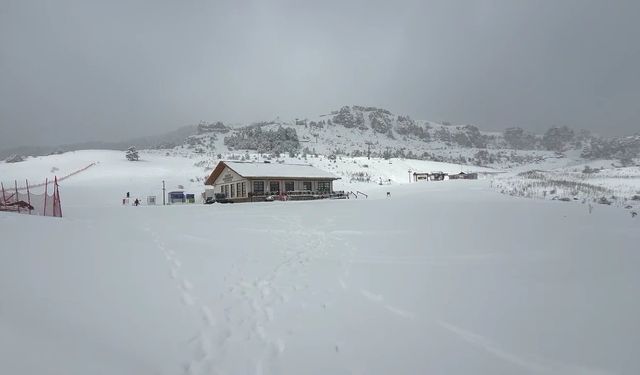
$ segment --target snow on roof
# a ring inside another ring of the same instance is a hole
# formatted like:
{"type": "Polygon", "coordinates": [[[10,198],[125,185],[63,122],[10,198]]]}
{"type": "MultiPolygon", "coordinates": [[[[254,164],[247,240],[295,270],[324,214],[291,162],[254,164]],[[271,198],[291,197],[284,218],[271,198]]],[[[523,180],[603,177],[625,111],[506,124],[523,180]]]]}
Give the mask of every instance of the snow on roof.
{"type": "Polygon", "coordinates": [[[291,164],[271,163],[237,162],[225,161],[224,163],[230,168],[243,177],[249,177],[253,178],[260,177],[267,177],[272,178],[276,177],[283,178],[315,178],[340,179],[333,174],[320,169],[308,164],[291,164]]]}

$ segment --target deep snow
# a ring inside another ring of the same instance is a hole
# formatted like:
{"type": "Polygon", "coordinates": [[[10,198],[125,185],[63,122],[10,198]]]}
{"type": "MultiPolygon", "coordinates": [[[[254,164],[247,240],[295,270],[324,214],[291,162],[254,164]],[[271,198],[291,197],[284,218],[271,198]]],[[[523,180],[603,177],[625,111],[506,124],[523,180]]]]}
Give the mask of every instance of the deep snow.
{"type": "MultiPolygon", "coordinates": [[[[155,156],[139,163],[118,162],[109,152],[91,152],[28,160],[20,168],[36,177],[57,163],[62,172],[99,160],[100,164],[60,184],[65,218],[60,219],[0,213],[0,372],[10,374],[402,374],[433,373],[460,374],[541,373],[564,374],[609,373],[634,374],[640,372],[640,328],[639,221],[612,207],[597,207],[591,215],[584,206],[510,197],[492,191],[487,180],[431,182],[367,186],[369,199],[333,201],[255,203],[251,204],[136,207],[118,205],[124,190],[142,195],[156,193],[163,178],[177,184],[194,176],[193,160],[155,156]]],[[[20,171],[4,163],[0,171],[11,178],[20,171]]]]}

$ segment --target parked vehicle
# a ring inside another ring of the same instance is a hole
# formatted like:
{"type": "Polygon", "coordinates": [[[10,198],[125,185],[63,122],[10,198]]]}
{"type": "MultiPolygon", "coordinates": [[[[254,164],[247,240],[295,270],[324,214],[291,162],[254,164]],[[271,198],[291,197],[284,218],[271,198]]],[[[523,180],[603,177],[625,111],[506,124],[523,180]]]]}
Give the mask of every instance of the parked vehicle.
{"type": "Polygon", "coordinates": [[[216,193],[215,196],[215,202],[220,203],[234,203],[233,200],[229,199],[226,194],[222,193],[216,193]]]}

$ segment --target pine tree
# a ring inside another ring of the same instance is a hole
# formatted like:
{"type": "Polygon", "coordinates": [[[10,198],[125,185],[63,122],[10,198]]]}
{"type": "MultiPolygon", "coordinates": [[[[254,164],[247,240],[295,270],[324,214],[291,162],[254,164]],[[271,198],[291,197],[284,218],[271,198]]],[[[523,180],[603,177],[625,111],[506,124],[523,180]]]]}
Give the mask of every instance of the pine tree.
{"type": "Polygon", "coordinates": [[[130,146],[126,152],[126,156],[127,160],[132,161],[137,161],[139,160],[139,156],[137,151],[135,147],[134,146],[130,146]]]}

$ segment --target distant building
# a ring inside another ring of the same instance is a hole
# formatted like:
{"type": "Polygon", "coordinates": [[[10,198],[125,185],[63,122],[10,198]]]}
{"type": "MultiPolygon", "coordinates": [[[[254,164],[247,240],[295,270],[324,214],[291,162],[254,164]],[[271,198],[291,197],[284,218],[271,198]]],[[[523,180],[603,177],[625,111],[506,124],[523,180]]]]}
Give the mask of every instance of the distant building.
{"type": "Polygon", "coordinates": [[[413,172],[413,182],[422,181],[442,181],[448,179],[478,179],[478,173],[468,173],[460,172],[456,174],[449,174],[442,172],[439,171],[435,172],[413,172]]]}
{"type": "Polygon", "coordinates": [[[443,172],[437,171],[438,172],[434,172],[430,173],[430,180],[435,181],[443,181],[449,175],[443,172]]]}
{"type": "Polygon", "coordinates": [[[461,172],[457,174],[451,174],[449,175],[449,179],[478,179],[478,174],[476,173],[467,173],[461,172]]]}
{"type": "Polygon", "coordinates": [[[287,196],[302,199],[324,196],[329,196],[333,191],[333,181],[340,178],[332,174],[307,164],[292,164],[220,161],[205,182],[206,187],[205,198],[213,197],[217,194],[222,194],[236,202],[261,201],[274,196],[283,197],[287,196]]]}
{"type": "Polygon", "coordinates": [[[447,175],[446,173],[440,172],[414,172],[413,175],[413,180],[414,182],[421,181],[439,181],[444,180],[447,175]]]}
{"type": "Polygon", "coordinates": [[[422,173],[414,172],[413,174],[413,178],[414,182],[426,180],[429,180],[429,173],[422,173]]]}
{"type": "Polygon", "coordinates": [[[186,199],[184,191],[173,191],[168,193],[168,204],[185,203],[186,199]]]}

